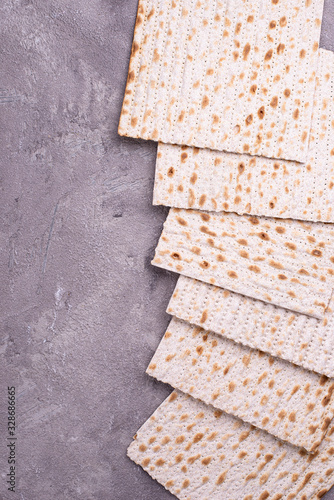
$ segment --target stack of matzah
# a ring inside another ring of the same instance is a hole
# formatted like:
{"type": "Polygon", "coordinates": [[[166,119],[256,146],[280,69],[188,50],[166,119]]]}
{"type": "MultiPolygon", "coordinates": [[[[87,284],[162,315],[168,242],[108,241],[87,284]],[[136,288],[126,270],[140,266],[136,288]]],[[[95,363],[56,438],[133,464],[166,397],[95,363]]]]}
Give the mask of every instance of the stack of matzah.
{"type": "Polygon", "coordinates": [[[171,206],[152,264],[181,274],[167,311],[174,316],[146,372],[176,389],[136,434],[127,454],[178,498],[190,500],[321,499],[334,483],[334,225],[334,53],[318,48],[324,0],[139,0],[130,64],[119,128],[120,135],[159,141],[153,203],[171,206]]]}

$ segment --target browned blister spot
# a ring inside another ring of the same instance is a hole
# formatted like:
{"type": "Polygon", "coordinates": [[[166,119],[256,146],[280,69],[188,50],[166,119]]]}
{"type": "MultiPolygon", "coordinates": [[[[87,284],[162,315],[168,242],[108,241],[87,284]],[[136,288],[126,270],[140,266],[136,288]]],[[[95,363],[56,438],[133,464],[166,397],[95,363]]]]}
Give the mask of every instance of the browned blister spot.
{"type": "Polygon", "coordinates": [[[263,119],[265,115],[265,110],[264,106],[263,106],[259,108],[258,113],[258,117],[261,119],[263,119]]]}
{"type": "Polygon", "coordinates": [[[313,256],[320,257],[322,256],[322,252],[320,250],[316,249],[315,249],[311,252],[313,256]]]}
{"type": "Polygon", "coordinates": [[[244,46],[243,53],[243,59],[246,60],[247,60],[250,50],[250,48],[251,48],[249,43],[248,43],[244,46]]]}
{"type": "Polygon", "coordinates": [[[210,455],[209,457],[207,457],[203,459],[202,458],[202,463],[203,465],[207,465],[211,462],[212,458],[210,455]]]}
{"type": "Polygon", "coordinates": [[[198,346],[196,349],[197,353],[200,355],[202,354],[204,350],[203,346],[198,346]]]}
{"type": "Polygon", "coordinates": [[[228,388],[229,392],[233,392],[236,386],[236,385],[235,383],[231,381],[229,384],[228,388]]]}
{"type": "Polygon", "coordinates": [[[219,476],[216,482],[216,485],[220,485],[221,484],[225,481],[227,473],[227,471],[226,471],[219,475],[219,476]]]}
{"type": "Polygon", "coordinates": [[[285,246],[291,250],[296,250],[297,248],[298,247],[294,244],[290,242],[286,242],[288,243],[285,243],[285,246]]]}
{"type": "Polygon", "coordinates": [[[190,484],[190,480],[188,479],[187,479],[183,481],[182,488],[187,488],[190,484]]]}
{"type": "Polygon", "coordinates": [[[214,232],[209,230],[207,226],[201,226],[200,229],[200,231],[211,236],[215,237],[218,235],[214,232]]]}
{"type": "Polygon", "coordinates": [[[261,270],[258,266],[254,265],[252,265],[248,267],[249,270],[256,273],[260,273],[261,271],[261,270]]]}
{"type": "Polygon", "coordinates": [[[195,172],[191,175],[190,179],[190,183],[192,184],[196,184],[195,183],[197,179],[197,175],[195,172]]]}
{"type": "Polygon", "coordinates": [[[274,29],[276,26],[276,21],[274,20],[272,20],[269,24],[270,29],[274,29]]]}
{"type": "Polygon", "coordinates": [[[199,201],[199,205],[201,208],[204,204],[206,200],[206,195],[204,194],[203,193],[200,197],[199,201]]]}
{"type": "Polygon", "coordinates": [[[253,115],[251,114],[246,118],[245,122],[247,126],[251,124],[253,121],[253,115]]]}
{"type": "Polygon", "coordinates": [[[181,163],[185,163],[186,160],[188,156],[188,154],[184,152],[182,153],[181,154],[181,163]]]}
{"type": "Polygon", "coordinates": [[[283,43],[280,43],[277,47],[277,54],[281,55],[284,52],[285,46],[283,43]]]}
{"type": "Polygon", "coordinates": [[[185,115],[185,111],[182,111],[179,116],[178,119],[179,124],[181,122],[183,122],[185,115]]]}
{"type": "Polygon", "coordinates": [[[258,235],[261,239],[265,241],[269,241],[270,239],[269,235],[268,234],[264,232],[260,232],[259,234],[258,232],[258,235]]]}
{"type": "Polygon", "coordinates": [[[248,252],[247,252],[243,250],[241,250],[240,252],[239,250],[239,255],[244,258],[249,258],[249,256],[248,252]]]}
{"type": "Polygon", "coordinates": [[[274,96],[271,101],[270,104],[273,108],[276,108],[278,104],[278,97],[276,96],[274,96]]]}
{"type": "Polygon", "coordinates": [[[264,61],[268,61],[272,58],[273,52],[273,50],[271,49],[269,49],[266,54],[264,59],[266,60],[264,61]]]}
{"type": "Polygon", "coordinates": [[[309,276],[309,272],[306,270],[302,268],[303,269],[301,269],[297,272],[302,275],[309,276]]]}
{"type": "Polygon", "coordinates": [[[160,58],[160,56],[157,49],[154,49],[153,58],[153,62],[158,62],[160,58]]]}
{"type": "Polygon", "coordinates": [[[195,443],[199,442],[203,437],[205,435],[202,433],[198,433],[194,436],[193,441],[195,443]]]}
{"type": "Polygon", "coordinates": [[[177,215],[176,219],[179,224],[183,226],[187,226],[188,224],[186,220],[178,216],[177,215]]]}
{"type": "Polygon", "coordinates": [[[300,109],[296,108],[293,113],[293,117],[296,121],[298,119],[299,115],[299,110],[300,109]]]}
{"type": "Polygon", "coordinates": [[[258,225],[259,224],[259,220],[256,217],[253,216],[249,217],[249,219],[250,223],[254,225],[258,225]]]}
{"type": "Polygon", "coordinates": [[[208,316],[208,311],[206,310],[204,310],[201,317],[200,322],[203,323],[207,320],[208,316]]]}
{"type": "Polygon", "coordinates": [[[235,33],[236,35],[240,33],[242,24],[241,22],[240,22],[236,24],[235,33]]]}
{"type": "Polygon", "coordinates": [[[203,213],[200,215],[202,220],[206,222],[208,222],[210,219],[210,215],[205,213],[203,213]]]}
{"type": "Polygon", "coordinates": [[[251,86],[250,91],[252,94],[255,94],[257,89],[257,84],[256,86],[255,84],[251,86]]]}
{"type": "Polygon", "coordinates": [[[291,93],[290,89],[285,89],[284,92],[285,97],[289,98],[287,97],[289,97],[291,93]]]}
{"type": "Polygon", "coordinates": [[[168,402],[172,402],[177,399],[177,393],[175,392],[173,392],[170,396],[168,400],[168,402]]]}
{"type": "Polygon", "coordinates": [[[243,364],[246,366],[248,366],[250,362],[251,357],[250,353],[249,355],[245,355],[242,360],[243,364]]]}
{"type": "Polygon", "coordinates": [[[228,273],[227,273],[230,278],[238,278],[238,276],[236,272],[232,271],[228,271],[228,273]]]}
{"type": "Polygon", "coordinates": [[[252,479],[255,479],[257,476],[258,475],[254,472],[250,473],[250,474],[246,476],[245,480],[248,481],[252,479]]]}
{"type": "Polygon", "coordinates": [[[134,82],[135,76],[135,74],[133,70],[129,72],[128,77],[128,81],[130,84],[133,80],[134,82]]]}
{"type": "Polygon", "coordinates": [[[204,96],[202,100],[202,108],[203,108],[207,107],[209,103],[209,99],[208,96],[204,96]]]}
{"type": "Polygon", "coordinates": [[[278,417],[282,420],[286,415],[286,411],[282,409],[278,414],[278,417]]]}
{"type": "Polygon", "coordinates": [[[219,262],[224,262],[226,261],[226,257],[224,255],[220,254],[219,253],[216,257],[216,260],[219,262]]]}
{"type": "Polygon", "coordinates": [[[165,461],[161,458],[160,458],[154,463],[158,466],[161,466],[165,464],[165,461]]]}

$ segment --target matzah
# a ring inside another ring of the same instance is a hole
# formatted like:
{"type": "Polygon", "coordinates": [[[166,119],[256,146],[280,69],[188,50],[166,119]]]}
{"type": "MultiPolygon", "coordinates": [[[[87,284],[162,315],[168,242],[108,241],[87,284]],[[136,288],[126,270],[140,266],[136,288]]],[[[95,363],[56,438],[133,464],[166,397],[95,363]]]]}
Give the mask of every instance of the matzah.
{"type": "Polygon", "coordinates": [[[128,450],[128,456],[180,500],[304,500],[319,499],[327,492],[334,482],[334,457],[333,424],[329,429],[327,435],[320,445],[317,453],[310,455],[294,446],[281,442],[269,434],[183,394],[175,390],[160,406],[138,431],[128,450]]]}
{"type": "Polygon", "coordinates": [[[179,319],[173,318],[147,370],[148,374],[202,401],[237,417],[290,443],[310,451],[315,451],[323,438],[334,415],[334,380],[299,367],[288,362],[234,342],[228,339],[189,324],[179,319]]]}
{"type": "Polygon", "coordinates": [[[179,144],[304,162],[307,156],[318,56],[318,46],[324,0],[238,0],[234,1],[166,0],[140,0],[139,4],[126,89],[118,132],[123,135],[175,144],[179,144]]]}
{"type": "Polygon", "coordinates": [[[168,313],[188,322],[202,327],[247,346],[258,349],[324,375],[334,378],[334,297],[332,297],[329,308],[322,321],[302,314],[296,313],[222,289],[181,275],[167,309],[168,313]]]}
{"type": "Polygon", "coordinates": [[[247,214],[315,221],[334,222],[334,120],[334,53],[320,48],[319,55],[319,63],[308,154],[305,166],[295,162],[287,162],[264,158],[181,146],[160,143],[158,149],[153,204],[184,208],[191,208],[212,211],[223,211],[247,214]]]}
{"type": "Polygon", "coordinates": [[[302,223],[292,220],[282,221],[278,219],[260,218],[224,213],[208,213],[191,210],[170,209],[152,264],[204,281],[235,292],[289,309],[319,318],[323,318],[332,294],[334,269],[334,227],[321,223],[302,223]]]}

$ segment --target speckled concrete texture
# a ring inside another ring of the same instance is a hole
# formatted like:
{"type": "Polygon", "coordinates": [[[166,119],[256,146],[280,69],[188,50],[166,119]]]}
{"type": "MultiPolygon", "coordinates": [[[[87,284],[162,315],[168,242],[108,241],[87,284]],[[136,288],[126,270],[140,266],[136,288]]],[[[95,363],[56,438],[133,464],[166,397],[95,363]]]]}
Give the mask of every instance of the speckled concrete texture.
{"type": "MultiPolygon", "coordinates": [[[[169,321],[165,310],[177,277],[153,267],[150,263],[167,210],[151,206],[156,148],[155,144],[117,137],[117,127],[125,84],[137,4],[137,0],[3,0],[0,4],[0,117],[1,243],[0,442],[0,500],[165,500],[174,498],[126,457],[126,449],[133,435],[171,390],[143,373],[169,321]],[[17,388],[17,476],[16,493],[7,491],[7,385],[17,388]]],[[[334,1],[327,0],[321,46],[334,50],[334,1]]],[[[334,492],[323,498],[334,499],[334,492]]]]}

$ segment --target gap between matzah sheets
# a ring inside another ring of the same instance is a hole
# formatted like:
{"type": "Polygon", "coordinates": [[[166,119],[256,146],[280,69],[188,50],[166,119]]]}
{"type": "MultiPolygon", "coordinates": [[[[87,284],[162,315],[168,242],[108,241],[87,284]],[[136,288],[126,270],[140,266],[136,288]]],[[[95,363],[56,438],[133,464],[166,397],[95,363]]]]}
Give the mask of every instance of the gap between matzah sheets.
{"type": "Polygon", "coordinates": [[[309,149],[305,165],[294,162],[287,162],[260,157],[221,152],[203,149],[159,143],[157,158],[153,204],[213,211],[223,211],[254,215],[315,221],[334,222],[334,53],[320,48],[318,70],[309,149]]]}
{"type": "Polygon", "coordinates": [[[219,150],[305,162],[307,157],[318,57],[318,49],[324,0],[248,0],[244,1],[154,0],[140,0],[139,4],[127,82],[119,126],[120,135],[219,150]]]}
{"type": "Polygon", "coordinates": [[[171,209],[165,222],[152,264],[257,299],[321,319],[324,315],[332,296],[334,269],[334,226],[322,223],[304,223],[296,221],[242,216],[231,213],[210,213],[181,209],[171,209]]]}
{"type": "Polygon", "coordinates": [[[242,345],[228,339],[189,324],[173,317],[148,367],[147,373],[161,381],[225,412],[231,414],[288,442],[312,452],[316,451],[325,434],[334,415],[334,380],[307,370],[288,362],[242,345]]]}
{"type": "Polygon", "coordinates": [[[333,423],[315,455],[310,455],[302,450],[276,439],[269,434],[175,390],[159,407],[137,432],[128,450],[128,456],[180,500],[304,500],[319,499],[327,492],[334,482],[334,456],[333,423]]]}
{"type": "Polygon", "coordinates": [[[258,349],[329,377],[334,377],[334,295],[323,321],[301,314],[292,312],[273,305],[238,294],[223,289],[185,276],[180,276],[167,309],[168,313],[188,322],[202,327],[247,346],[258,349]]]}

